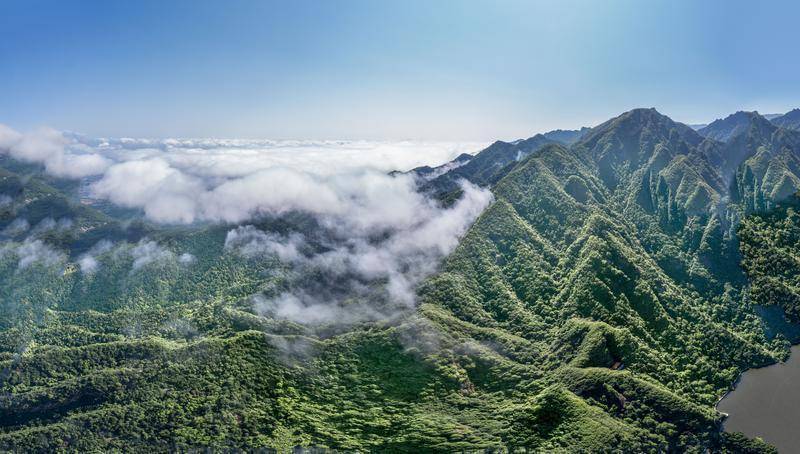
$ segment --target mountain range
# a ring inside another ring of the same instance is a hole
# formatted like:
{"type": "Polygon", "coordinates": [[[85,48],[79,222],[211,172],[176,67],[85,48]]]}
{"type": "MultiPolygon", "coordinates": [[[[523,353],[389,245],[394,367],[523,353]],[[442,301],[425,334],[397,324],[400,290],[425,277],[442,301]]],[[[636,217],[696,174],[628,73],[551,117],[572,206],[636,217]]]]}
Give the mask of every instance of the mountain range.
{"type": "MultiPolygon", "coordinates": [[[[754,112],[739,112],[696,130],[650,109],[633,109],[592,128],[547,133],[512,142],[497,141],[475,155],[462,155],[443,166],[414,168],[419,191],[450,207],[464,197],[462,179],[491,190],[494,198],[443,262],[416,288],[416,305],[394,316],[340,326],[327,320],[313,327],[255,310],[254,295],[273,294],[296,282],[335,284],[338,280],[293,267],[276,255],[231,254],[225,225],[160,226],[78,202],[78,188],[7,159],[2,162],[0,227],[8,245],[0,256],[3,320],[0,324],[0,448],[15,451],[98,450],[286,449],[297,445],[356,451],[407,452],[520,449],[542,452],[770,452],[773,448],[759,440],[721,431],[722,416],[713,406],[744,370],[785,359],[790,344],[799,341],[800,273],[795,254],[800,221],[794,210],[800,185],[800,133],[796,110],[770,120],[754,112]],[[97,247],[106,237],[126,243],[125,250],[97,247]],[[104,265],[93,273],[80,272],[88,257],[104,265]],[[23,258],[33,254],[39,259],[23,266],[23,258]]],[[[255,221],[260,230],[286,236],[315,233],[322,227],[299,212],[255,221]]],[[[325,238],[308,247],[326,248],[325,238]]],[[[355,296],[343,305],[361,304],[355,296]]]]}

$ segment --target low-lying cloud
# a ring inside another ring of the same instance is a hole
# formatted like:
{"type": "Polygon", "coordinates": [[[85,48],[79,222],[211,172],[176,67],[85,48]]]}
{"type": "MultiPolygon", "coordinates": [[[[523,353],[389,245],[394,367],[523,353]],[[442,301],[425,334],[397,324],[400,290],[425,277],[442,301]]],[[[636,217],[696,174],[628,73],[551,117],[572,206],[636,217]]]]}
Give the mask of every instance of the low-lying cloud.
{"type": "Polygon", "coordinates": [[[130,253],[133,258],[133,271],[152,263],[168,262],[175,259],[175,254],[170,250],[160,245],[155,241],[143,239],[131,249],[130,253]]]}
{"type": "Polygon", "coordinates": [[[81,255],[78,259],[78,264],[82,273],[86,275],[94,274],[98,269],[100,265],[97,257],[111,250],[114,246],[112,242],[108,240],[100,240],[87,252],[81,255]]]}
{"type": "Polygon", "coordinates": [[[42,164],[47,172],[57,177],[72,178],[78,178],[100,174],[111,164],[110,160],[100,154],[75,145],[70,139],[60,132],[53,129],[44,127],[25,134],[19,133],[4,125],[0,124],[0,152],[6,153],[12,157],[21,161],[32,163],[42,164]]]}
{"type": "Polygon", "coordinates": [[[35,240],[27,239],[14,249],[14,253],[18,256],[17,268],[21,270],[29,267],[35,264],[40,264],[46,267],[58,265],[66,260],[66,255],[50,246],[42,240],[35,240]]]}
{"type": "MultiPolygon", "coordinates": [[[[60,177],[83,178],[82,193],[89,199],[108,200],[119,206],[141,210],[149,220],[165,223],[215,222],[232,224],[225,243],[226,249],[246,258],[273,255],[291,270],[287,285],[275,294],[257,296],[255,307],[262,314],[308,324],[355,322],[389,317],[414,305],[414,287],[437,268],[442,258],[453,250],[468,227],[491,201],[491,192],[463,183],[463,198],[447,209],[418,192],[414,175],[388,173],[424,165],[439,166],[461,154],[479,150],[485,144],[463,143],[332,141],[267,141],[200,139],[93,139],[45,128],[22,134],[0,124],[0,151],[20,160],[41,164],[47,173],[60,177]],[[254,220],[298,212],[313,216],[317,230],[278,234],[247,225],[254,220]]],[[[153,241],[143,240],[130,248],[134,270],[158,261],[173,261],[190,266],[196,259],[188,254],[178,255],[153,241]]],[[[109,244],[79,257],[82,273],[93,274],[99,266],[96,256],[108,250],[109,244]]],[[[50,220],[40,228],[59,228],[59,221],[50,220]]],[[[21,222],[14,227],[21,231],[31,228],[21,222]]]]}
{"type": "Polygon", "coordinates": [[[227,233],[224,245],[225,249],[234,251],[248,258],[266,254],[276,254],[280,260],[286,262],[297,262],[303,258],[299,249],[304,246],[305,240],[304,236],[298,233],[287,236],[264,232],[251,225],[237,227],[227,233]]]}
{"type": "Polygon", "coordinates": [[[55,176],[68,178],[97,177],[86,190],[90,197],[107,200],[124,207],[142,209],[149,219],[167,223],[189,223],[197,221],[220,221],[237,223],[265,213],[273,214],[296,210],[342,217],[347,213],[366,225],[378,218],[390,223],[407,219],[411,206],[401,203],[408,198],[404,194],[415,187],[410,176],[388,177],[387,172],[398,170],[403,171],[422,165],[442,165],[460,154],[479,150],[485,144],[448,142],[294,141],[204,139],[90,139],[74,133],[64,133],[48,128],[41,128],[24,134],[0,124],[0,152],[23,161],[42,164],[47,172],[55,176]],[[360,199],[359,211],[346,213],[354,207],[348,201],[354,198],[360,199]],[[378,209],[394,204],[395,210],[378,209]]]}
{"type": "Polygon", "coordinates": [[[462,198],[449,208],[443,209],[416,193],[418,210],[409,221],[390,226],[377,221],[371,228],[343,229],[339,227],[348,225],[348,220],[327,218],[326,236],[309,240],[299,233],[283,236],[260,231],[252,226],[241,226],[228,232],[225,246],[249,257],[264,254],[270,254],[291,265],[300,278],[291,282],[287,289],[271,298],[261,298],[256,303],[256,310],[262,314],[306,324],[334,323],[343,324],[390,318],[413,307],[415,303],[415,288],[424,278],[435,272],[441,260],[457,246],[459,239],[492,199],[490,191],[464,183],[462,198]]]}

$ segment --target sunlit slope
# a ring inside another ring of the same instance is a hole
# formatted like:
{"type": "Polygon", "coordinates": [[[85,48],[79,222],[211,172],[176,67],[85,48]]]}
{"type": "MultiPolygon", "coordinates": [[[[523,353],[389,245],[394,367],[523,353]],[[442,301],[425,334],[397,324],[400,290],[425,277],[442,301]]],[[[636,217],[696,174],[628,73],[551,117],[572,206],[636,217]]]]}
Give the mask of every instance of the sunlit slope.
{"type": "Polygon", "coordinates": [[[795,197],[769,212],[748,217],[739,227],[739,234],[743,258],[742,265],[751,281],[750,296],[755,303],[780,306],[793,320],[800,320],[800,216],[798,212],[799,200],[795,197]]]}
{"type": "MultiPolygon", "coordinates": [[[[670,277],[642,244],[636,226],[625,218],[623,205],[587,165],[560,146],[548,146],[519,165],[494,187],[498,200],[479,219],[445,265],[445,272],[430,282],[423,292],[425,304],[443,307],[459,321],[442,318],[453,334],[478,339],[514,355],[517,361],[535,365],[548,383],[555,383],[625,422],[638,411],[635,425],[660,436],[662,443],[678,446],[682,442],[711,446],[715,442],[715,417],[710,407],[743,367],[772,361],[772,355],[757,319],[732,295],[705,297],[689,286],[670,277]],[[622,363],[624,371],[609,369],[622,363]],[[659,427],[655,420],[672,421],[659,427]]],[[[661,230],[657,215],[647,215],[654,229],[661,230]]]]}
{"type": "Polygon", "coordinates": [[[800,130],[800,109],[794,109],[785,114],[771,119],[773,123],[781,127],[789,129],[800,130]]]}

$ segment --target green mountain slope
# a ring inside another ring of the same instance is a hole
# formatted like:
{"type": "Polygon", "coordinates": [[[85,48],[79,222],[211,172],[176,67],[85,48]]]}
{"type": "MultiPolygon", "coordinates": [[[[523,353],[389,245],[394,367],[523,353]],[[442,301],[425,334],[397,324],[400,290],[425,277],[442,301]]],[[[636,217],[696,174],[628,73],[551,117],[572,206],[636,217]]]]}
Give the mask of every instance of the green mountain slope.
{"type": "Polygon", "coordinates": [[[800,254],[800,217],[797,211],[799,199],[793,197],[770,212],[751,216],[744,220],[739,228],[739,234],[743,258],[742,264],[751,281],[750,296],[754,302],[764,305],[778,305],[795,320],[800,320],[800,267],[798,261],[800,254]]]}
{"type": "Polygon", "coordinates": [[[697,132],[704,137],[723,142],[727,141],[734,136],[738,135],[742,130],[747,128],[752,117],[759,114],[756,112],[751,112],[739,111],[723,119],[718,119],[711,123],[697,130],[697,132]]]}

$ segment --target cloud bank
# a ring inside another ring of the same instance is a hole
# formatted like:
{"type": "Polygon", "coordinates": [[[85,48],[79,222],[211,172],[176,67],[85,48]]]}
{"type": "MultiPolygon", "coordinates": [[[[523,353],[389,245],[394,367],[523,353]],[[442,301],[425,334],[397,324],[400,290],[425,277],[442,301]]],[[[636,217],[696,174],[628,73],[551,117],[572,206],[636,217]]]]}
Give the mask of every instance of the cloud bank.
{"type": "Polygon", "coordinates": [[[79,178],[102,173],[111,164],[110,160],[97,153],[87,150],[83,147],[75,147],[71,140],[60,132],[53,129],[43,127],[29,133],[21,134],[4,125],[0,124],[0,152],[5,153],[18,160],[31,163],[42,164],[47,173],[58,177],[71,178],[79,178]]]}
{"type": "Polygon", "coordinates": [[[388,177],[385,173],[396,170],[404,171],[422,165],[440,166],[464,152],[476,152],[484,143],[332,141],[285,141],[206,139],[92,139],[73,133],[64,133],[48,128],[41,128],[24,134],[0,124],[0,152],[22,161],[41,164],[47,173],[58,177],[75,178],[94,176],[85,190],[87,197],[108,200],[123,207],[141,209],[149,219],[166,223],[191,223],[197,221],[217,221],[238,223],[262,214],[276,214],[296,210],[339,217],[350,215],[361,219],[363,225],[370,225],[379,217],[387,224],[409,218],[406,193],[415,185],[409,176],[388,177]],[[350,199],[359,199],[356,212],[350,199]],[[395,211],[382,208],[394,204],[395,211]]]}
{"type": "MultiPolygon", "coordinates": [[[[0,152],[23,161],[41,164],[47,173],[58,177],[83,178],[82,193],[90,199],[108,200],[119,206],[141,210],[152,221],[175,224],[215,222],[232,224],[224,248],[249,259],[267,255],[277,257],[288,269],[287,285],[273,294],[255,296],[255,308],[262,314],[306,324],[347,323],[387,318],[414,306],[414,287],[435,270],[442,258],[453,250],[468,227],[491,201],[491,192],[463,183],[464,197],[447,209],[417,192],[418,183],[412,175],[388,173],[424,165],[441,166],[462,153],[478,151],[485,144],[457,143],[335,141],[265,141],[201,139],[93,139],[45,128],[22,134],[0,124],[0,152]],[[272,217],[297,212],[311,215],[318,231],[286,233],[266,232],[247,224],[267,216],[272,217]]],[[[154,262],[177,260],[187,267],[196,260],[191,254],[177,255],[153,241],[143,240],[131,248],[134,270],[154,262]]],[[[79,259],[82,273],[93,274],[99,266],[96,256],[108,250],[111,244],[102,244],[79,259]]],[[[51,220],[33,230],[59,228],[58,221],[51,220]]],[[[14,227],[23,232],[31,227],[20,223],[14,227]]]]}

